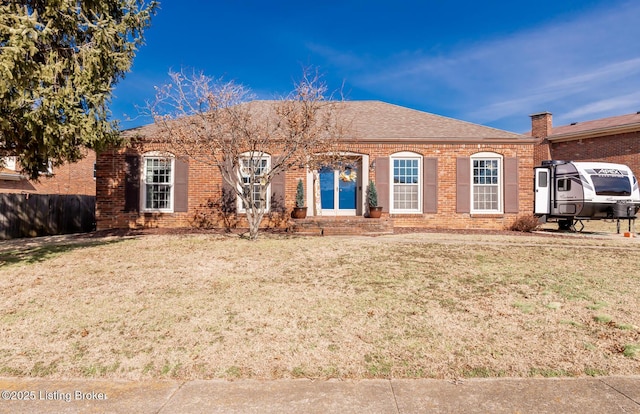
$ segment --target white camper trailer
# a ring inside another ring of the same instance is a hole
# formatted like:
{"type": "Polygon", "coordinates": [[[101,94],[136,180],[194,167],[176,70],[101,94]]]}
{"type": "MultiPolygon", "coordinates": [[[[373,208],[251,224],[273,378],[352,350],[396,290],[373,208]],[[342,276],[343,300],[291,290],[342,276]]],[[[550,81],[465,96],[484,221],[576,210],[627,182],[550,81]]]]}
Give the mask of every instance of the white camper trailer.
{"type": "Polygon", "coordinates": [[[637,180],[627,165],[599,162],[577,162],[552,160],[554,161],[543,161],[541,166],[535,167],[534,190],[534,214],[539,217],[541,222],[557,221],[561,229],[572,229],[575,222],[582,220],[617,219],[634,219],[637,212],[640,207],[640,192],[637,180]]]}

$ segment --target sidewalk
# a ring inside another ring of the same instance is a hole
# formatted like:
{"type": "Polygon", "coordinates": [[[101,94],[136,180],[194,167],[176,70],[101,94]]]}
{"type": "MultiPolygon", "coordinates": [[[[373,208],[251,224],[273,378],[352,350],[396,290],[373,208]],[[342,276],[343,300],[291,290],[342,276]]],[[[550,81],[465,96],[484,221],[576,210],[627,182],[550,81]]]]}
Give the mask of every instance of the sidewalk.
{"type": "Polygon", "coordinates": [[[477,379],[454,382],[437,380],[380,380],[336,381],[286,380],[264,381],[247,380],[230,382],[219,380],[182,382],[178,381],[49,380],[13,378],[0,378],[0,389],[3,393],[0,402],[0,413],[168,413],[582,413],[640,413],[640,376],[566,379],[477,379]],[[9,400],[20,397],[33,398],[29,401],[9,400]]]}

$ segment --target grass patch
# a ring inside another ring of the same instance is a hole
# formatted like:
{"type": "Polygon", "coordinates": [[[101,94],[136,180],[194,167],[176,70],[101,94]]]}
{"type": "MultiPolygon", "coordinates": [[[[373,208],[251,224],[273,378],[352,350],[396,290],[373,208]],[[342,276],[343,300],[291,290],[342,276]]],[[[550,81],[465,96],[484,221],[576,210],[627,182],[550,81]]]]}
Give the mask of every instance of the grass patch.
{"type": "Polygon", "coordinates": [[[567,377],[574,376],[568,371],[563,369],[541,368],[532,368],[529,372],[529,377],[543,377],[548,378],[563,377],[567,377]]]}
{"type": "Polygon", "coordinates": [[[117,372],[117,371],[120,366],[120,362],[116,362],[110,365],[102,365],[100,364],[92,365],[82,368],[82,372],[83,376],[88,377],[103,377],[109,374],[117,372]]]}
{"type": "Polygon", "coordinates": [[[291,374],[294,378],[304,378],[308,376],[307,371],[304,366],[297,366],[293,368],[291,374]]]}
{"type": "Polygon", "coordinates": [[[560,309],[562,305],[561,304],[560,302],[549,302],[549,303],[545,305],[548,309],[556,310],[560,309]]]}
{"type": "Polygon", "coordinates": [[[612,321],[612,317],[608,315],[597,315],[593,317],[593,320],[599,323],[606,324],[611,322],[612,321]]]}
{"type": "Polygon", "coordinates": [[[624,346],[623,355],[626,357],[631,358],[635,358],[640,352],[640,345],[636,344],[628,344],[624,346]]]}
{"type": "Polygon", "coordinates": [[[524,302],[516,302],[512,305],[523,313],[527,314],[531,313],[535,309],[535,305],[530,303],[524,302]]]}
{"type": "Polygon", "coordinates": [[[584,326],[585,325],[581,323],[576,321],[570,320],[560,320],[560,324],[568,325],[579,328],[583,328],[584,326]]]}
{"type": "Polygon", "coordinates": [[[587,309],[592,310],[599,310],[608,306],[609,305],[605,302],[597,302],[587,306],[587,309]]]}
{"type": "Polygon", "coordinates": [[[33,366],[29,372],[30,376],[37,377],[45,377],[50,375],[56,372],[56,362],[49,363],[38,361],[33,366]]]}
{"type": "Polygon", "coordinates": [[[473,367],[471,368],[467,368],[462,371],[462,376],[469,378],[484,378],[503,377],[505,372],[501,371],[497,371],[490,367],[473,367]]]}
{"type": "Polygon", "coordinates": [[[221,234],[151,235],[115,242],[97,241],[72,247],[41,242],[38,246],[1,242],[0,255],[21,258],[0,267],[0,321],[3,325],[0,374],[39,377],[222,379],[325,378],[428,378],[570,376],[589,371],[596,375],[630,375],[640,371],[638,356],[626,356],[619,344],[636,344],[640,319],[640,287],[635,276],[640,253],[633,240],[624,241],[542,237],[533,235],[508,236],[423,233],[374,237],[297,237],[269,235],[251,243],[221,234]],[[606,306],[607,316],[597,312],[606,306]]]}
{"type": "Polygon", "coordinates": [[[584,371],[585,375],[594,377],[603,376],[607,376],[610,374],[607,370],[596,368],[589,367],[585,367],[584,371]]]}
{"type": "Polygon", "coordinates": [[[366,370],[370,377],[377,378],[388,378],[391,373],[392,363],[383,356],[375,354],[365,354],[364,359],[366,366],[366,370]]]}

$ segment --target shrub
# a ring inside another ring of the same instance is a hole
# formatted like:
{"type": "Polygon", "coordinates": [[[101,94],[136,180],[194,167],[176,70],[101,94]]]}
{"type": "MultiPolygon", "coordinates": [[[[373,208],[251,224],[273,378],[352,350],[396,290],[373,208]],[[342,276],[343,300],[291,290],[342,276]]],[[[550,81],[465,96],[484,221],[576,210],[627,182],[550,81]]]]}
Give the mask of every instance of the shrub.
{"type": "Polygon", "coordinates": [[[377,190],[373,181],[369,181],[368,187],[367,190],[367,200],[368,204],[370,207],[374,207],[378,206],[377,190]]]}
{"type": "Polygon", "coordinates": [[[531,232],[537,229],[540,224],[537,217],[532,214],[524,215],[518,216],[514,222],[510,225],[509,230],[513,231],[526,232],[531,232]]]}
{"type": "Polygon", "coordinates": [[[298,182],[296,192],[296,207],[300,208],[304,207],[304,189],[302,180],[300,179],[298,182]]]}

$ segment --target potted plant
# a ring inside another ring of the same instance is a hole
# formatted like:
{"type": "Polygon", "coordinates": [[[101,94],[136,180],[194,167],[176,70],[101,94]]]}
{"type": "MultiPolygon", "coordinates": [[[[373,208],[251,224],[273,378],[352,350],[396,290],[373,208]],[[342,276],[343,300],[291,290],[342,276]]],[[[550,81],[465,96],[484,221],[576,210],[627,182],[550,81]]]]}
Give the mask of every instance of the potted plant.
{"type": "Polygon", "coordinates": [[[299,219],[303,219],[306,217],[307,209],[304,205],[304,199],[305,197],[303,183],[301,179],[298,182],[296,192],[296,204],[292,212],[292,218],[299,219]]]}
{"type": "Polygon", "coordinates": [[[367,201],[369,209],[369,218],[380,218],[382,211],[382,206],[378,206],[378,202],[377,191],[375,185],[373,181],[369,181],[367,189],[367,201]]]}

